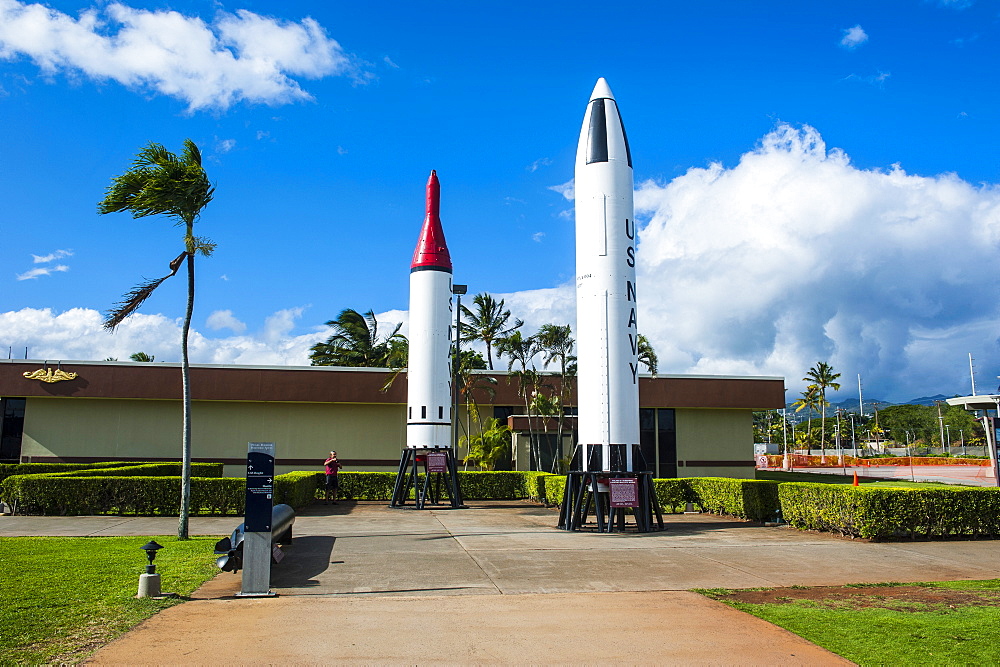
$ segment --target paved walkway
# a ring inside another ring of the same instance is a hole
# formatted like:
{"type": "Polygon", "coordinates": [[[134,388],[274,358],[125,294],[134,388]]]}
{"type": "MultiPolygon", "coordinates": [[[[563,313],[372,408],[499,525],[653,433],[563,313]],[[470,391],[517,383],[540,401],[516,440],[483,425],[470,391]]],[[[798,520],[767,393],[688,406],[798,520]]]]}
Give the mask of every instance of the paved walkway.
{"type": "MultiPolygon", "coordinates": [[[[991,541],[910,542],[878,544],[699,515],[671,516],[665,533],[638,535],[571,533],[555,530],[556,513],[532,504],[516,502],[479,504],[465,510],[392,510],[379,503],[345,503],[307,508],[296,520],[294,541],[272,573],[272,588],[281,595],[272,599],[237,599],[240,577],[224,572],[201,588],[192,602],[168,609],[94,655],[95,664],[173,663],[606,663],[719,664],[728,663],[839,664],[841,659],[791,634],[691,592],[689,588],[824,585],[867,582],[994,578],[1000,576],[1000,552],[991,541]]],[[[0,517],[0,535],[33,534],[139,535],[173,533],[177,519],[0,517]]],[[[191,531],[202,534],[228,534],[239,519],[195,518],[191,531]]],[[[169,591],[169,572],[163,572],[164,587],[169,591]]]]}

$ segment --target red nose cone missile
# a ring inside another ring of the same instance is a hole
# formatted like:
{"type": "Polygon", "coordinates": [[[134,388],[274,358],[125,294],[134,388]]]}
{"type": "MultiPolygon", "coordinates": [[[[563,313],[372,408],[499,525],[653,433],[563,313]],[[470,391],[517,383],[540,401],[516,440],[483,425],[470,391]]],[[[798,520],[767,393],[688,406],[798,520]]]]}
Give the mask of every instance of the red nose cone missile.
{"type": "Polygon", "coordinates": [[[430,270],[452,271],[452,265],[439,215],[440,187],[436,172],[432,170],[426,188],[426,214],[411,265],[411,271],[430,270]]]}

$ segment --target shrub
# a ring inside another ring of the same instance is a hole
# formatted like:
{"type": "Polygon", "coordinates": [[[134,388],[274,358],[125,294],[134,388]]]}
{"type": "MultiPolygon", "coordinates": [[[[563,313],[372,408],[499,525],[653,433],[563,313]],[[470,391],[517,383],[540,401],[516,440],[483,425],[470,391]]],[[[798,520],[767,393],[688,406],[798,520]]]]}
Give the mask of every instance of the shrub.
{"type": "Polygon", "coordinates": [[[567,477],[564,475],[548,475],[541,479],[544,486],[545,497],[548,504],[561,506],[565,495],[565,490],[567,477]]]}
{"type": "Polygon", "coordinates": [[[72,463],[30,463],[0,464],[0,481],[14,475],[51,473],[64,472],[89,469],[119,467],[139,465],[140,462],[127,462],[72,463]]]}
{"type": "MultiPolygon", "coordinates": [[[[340,472],[339,477],[339,493],[341,498],[359,500],[382,500],[387,501],[391,500],[396,477],[396,473],[388,472],[340,472]]],[[[319,487],[322,487],[323,481],[320,477],[317,482],[319,487]]]]}
{"type": "Polygon", "coordinates": [[[717,514],[737,517],[754,521],[765,521],[773,519],[780,506],[778,498],[778,482],[763,480],[754,480],[723,478],[709,478],[688,478],[684,480],[690,484],[695,502],[705,511],[717,514]]]}
{"type": "Polygon", "coordinates": [[[844,535],[878,540],[901,537],[968,536],[994,537],[1000,535],[1000,489],[988,488],[925,489],[880,487],[873,488],[807,483],[785,483],[780,485],[779,494],[785,519],[796,528],[830,531],[844,535]]]}
{"type": "MultiPolygon", "coordinates": [[[[4,501],[15,505],[20,512],[52,515],[126,514],[149,515],[177,515],[180,495],[180,478],[175,476],[62,477],[53,475],[21,475],[8,478],[0,486],[4,501]]],[[[245,486],[241,478],[192,478],[191,514],[216,514],[243,513],[245,486]]]]}
{"type": "Polygon", "coordinates": [[[688,502],[695,502],[696,498],[689,479],[685,478],[675,479],[671,478],[653,479],[653,487],[662,511],[669,513],[683,512],[688,502]]]}
{"type": "MultiPolygon", "coordinates": [[[[309,505],[317,496],[317,490],[324,482],[324,472],[297,471],[275,476],[273,490],[274,504],[287,504],[296,509],[309,505]]],[[[340,473],[341,476],[359,473],[340,473]]]]}

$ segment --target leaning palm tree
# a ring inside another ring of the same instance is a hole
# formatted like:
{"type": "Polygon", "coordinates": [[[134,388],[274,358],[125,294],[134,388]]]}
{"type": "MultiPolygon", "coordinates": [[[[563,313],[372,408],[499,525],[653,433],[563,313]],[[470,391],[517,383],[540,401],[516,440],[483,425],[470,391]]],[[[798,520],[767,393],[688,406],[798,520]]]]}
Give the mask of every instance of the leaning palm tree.
{"type": "Polygon", "coordinates": [[[199,219],[203,208],[213,199],[214,189],[202,165],[201,153],[193,141],[185,139],[183,152],[180,157],[166,150],[162,145],[152,142],[139,151],[129,171],[114,177],[97,209],[100,214],[128,211],[135,219],[151,215],[164,215],[175,220],[175,225],[184,227],[184,250],[169,264],[170,273],[161,278],[141,283],[130,292],[105,315],[104,327],[112,331],[141,305],[163,281],[176,274],[186,259],[187,273],[187,300],[181,340],[183,410],[181,497],[178,539],[187,540],[191,487],[191,397],[188,343],[195,293],[195,254],[210,256],[216,246],[212,241],[193,235],[195,221],[199,219]]]}
{"type": "MultiPolygon", "coordinates": [[[[504,299],[497,301],[489,294],[484,292],[473,296],[473,302],[476,308],[475,313],[465,306],[461,306],[460,336],[462,342],[481,341],[486,345],[488,369],[493,370],[492,350],[496,342],[509,336],[522,326],[523,322],[515,317],[513,324],[508,324],[512,313],[508,310],[504,310],[504,299]]],[[[501,351],[497,347],[497,356],[501,356],[501,351]]]]}
{"type": "Polygon", "coordinates": [[[826,393],[827,387],[837,392],[842,386],[835,381],[842,375],[839,373],[834,373],[832,367],[825,362],[818,362],[817,365],[811,368],[803,379],[805,381],[811,381],[818,391],[819,404],[822,412],[821,421],[821,439],[820,439],[822,459],[825,464],[825,409],[830,404],[826,399],[826,393]]]}
{"type": "Polygon", "coordinates": [[[325,323],[333,329],[333,333],[326,341],[312,346],[310,357],[312,365],[385,368],[398,367],[407,354],[406,338],[398,332],[402,324],[398,324],[385,338],[380,335],[378,322],[372,310],[362,314],[350,308],[341,311],[335,319],[325,323]]]}

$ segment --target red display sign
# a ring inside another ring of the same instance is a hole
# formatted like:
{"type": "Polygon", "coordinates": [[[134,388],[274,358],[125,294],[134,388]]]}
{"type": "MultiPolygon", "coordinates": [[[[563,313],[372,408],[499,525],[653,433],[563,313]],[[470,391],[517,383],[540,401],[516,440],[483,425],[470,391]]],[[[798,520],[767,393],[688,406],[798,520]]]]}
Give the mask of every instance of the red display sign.
{"type": "Polygon", "coordinates": [[[426,457],[427,473],[443,473],[447,472],[447,454],[442,452],[429,452],[426,457]]]}
{"type": "Polygon", "coordinates": [[[638,478],[612,478],[608,480],[610,493],[610,507],[615,508],[622,508],[629,507],[634,508],[639,507],[638,478]]]}

